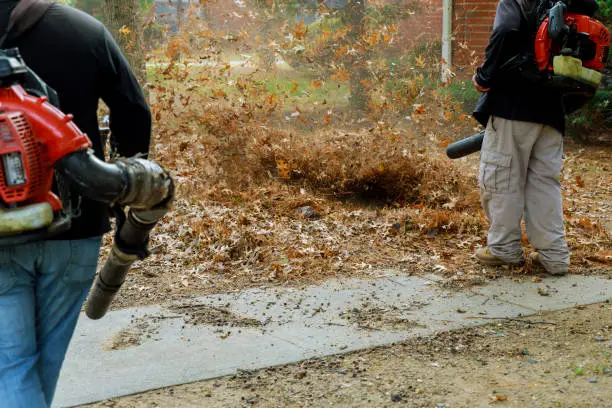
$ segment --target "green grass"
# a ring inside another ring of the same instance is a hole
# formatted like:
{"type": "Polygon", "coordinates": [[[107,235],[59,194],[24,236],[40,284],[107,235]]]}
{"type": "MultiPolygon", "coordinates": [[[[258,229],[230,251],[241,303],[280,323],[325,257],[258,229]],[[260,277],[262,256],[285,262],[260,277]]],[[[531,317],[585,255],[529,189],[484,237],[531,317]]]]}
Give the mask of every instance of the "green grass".
{"type": "MultiPolygon", "coordinates": [[[[273,94],[282,99],[287,103],[310,105],[316,104],[320,106],[327,105],[337,107],[348,105],[349,84],[331,80],[320,81],[319,86],[315,86],[315,79],[292,71],[278,71],[273,73],[257,72],[253,74],[249,73],[240,73],[236,74],[212,76],[206,81],[202,81],[197,90],[201,95],[209,95],[216,91],[221,91],[230,96],[238,96],[240,92],[236,85],[242,80],[248,80],[248,87],[263,91],[266,94],[273,94]]],[[[148,80],[152,83],[162,84],[166,86],[173,85],[178,80],[170,79],[165,79],[160,68],[154,67],[148,67],[148,80]]],[[[214,73],[214,68],[193,66],[188,68],[190,72],[190,78],[196,81],[199,75],[209,72],[214,73]]],[[[184,70],[184,66],[178,66],[176,70],[184,70]]]]}
{"type": "Polygon", "coordinates": [[[349,89],[348,84],[335,81],[323,81],[321,86],[317,87],[313,86],[313,79],[295,76],[278,77],[272,77],[264,78],[261,83],[266,90],[271,93],[277,93],[287,95],[290,99],[304,103],[312,103],[317,102],[337,106],[344,106],[348,104],[349,89]]]}
{"type": "Polygon", "coordinates": [[[612,115],[612,91],[603,89],[598,91],[592,99],[584,106],[575,112],[568,116],[568,135],[583,141],[588,141],[591,133],[596,134],[599,132],[609,130],[610,124],[605,120],[612,115]]]}
{"type": "Polygon", "coordinates": [[[451,83],[448,87],[443,88],[443,92],[445,92],[453,96],[454,98],[463,103],[463,106],[466,113],[471,114],[473,111],[480,97],[480,93],[475,89],[471,81],[459,81],[451,83]]]}

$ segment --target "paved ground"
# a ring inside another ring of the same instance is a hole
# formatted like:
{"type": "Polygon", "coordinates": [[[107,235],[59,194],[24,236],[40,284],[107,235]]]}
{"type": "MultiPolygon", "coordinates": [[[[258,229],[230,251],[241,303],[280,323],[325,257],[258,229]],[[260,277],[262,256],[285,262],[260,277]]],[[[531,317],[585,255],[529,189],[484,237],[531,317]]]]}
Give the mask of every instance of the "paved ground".
{"type": "Polygon", "coordinates": [[[379,280],[331,281],[322,286],[298,290],[293,289],[261,291],[255,290],[197,298],[188,303],[123,310],[110,313],[99,322],[81,318],[61,377],[56,400],[56,407],[73,406],[162,387],[232,374],[240,370],[250,370],[378,346],[451,329],[488,323],[492,318],[529,316],[543,310],[555,310],[610,300],[612,296],[612,280],[594,277],[571,276],[562,278],[500,280],[490,285],[463,292],[450,291],[439,287],[435,278],[408,277],[382,273],[379,280]]]}
{"type": "Polygon", "coordinates": [[[492,319],[489,324],[449,331],[370,349],[307,360],[286,365],[250,371],[241,371],[233,375],[176,386],[172,386],[81,406],[85,408],[313,408],[327,407],[358,408],[492,408],[497,406],[505,408],[594,408],[609,407],[612,399],[612,303],[603,302],[513,319],[492,319]]]}

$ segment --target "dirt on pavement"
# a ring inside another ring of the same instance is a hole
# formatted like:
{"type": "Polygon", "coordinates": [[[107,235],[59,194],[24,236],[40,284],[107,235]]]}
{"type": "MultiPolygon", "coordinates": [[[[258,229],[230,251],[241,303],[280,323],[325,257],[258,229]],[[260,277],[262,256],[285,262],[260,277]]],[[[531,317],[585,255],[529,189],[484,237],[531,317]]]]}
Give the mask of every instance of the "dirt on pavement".
{"type": "Polygon", "coordinates": [[[90,408],[113,407],[117,408],[274,407],[409,407],[422,408],[485,407],[544,407],[549,408],[612,407],[612,304],[604,303],[516,319],[492,320],[490,324],[441,334],[384,347],[255,371],[242,371],[234,376],[167,388],[93,404],[90,408]]]}

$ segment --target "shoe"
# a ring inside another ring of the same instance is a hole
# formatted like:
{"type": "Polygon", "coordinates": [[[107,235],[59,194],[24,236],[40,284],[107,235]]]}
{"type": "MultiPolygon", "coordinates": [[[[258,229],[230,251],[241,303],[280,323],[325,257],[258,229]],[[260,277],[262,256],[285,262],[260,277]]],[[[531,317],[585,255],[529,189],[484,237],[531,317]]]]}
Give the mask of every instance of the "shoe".
{"type": "Polygon", "coordinates": [[[544,268],[541,262],[539,253],[537,252],[533,252],[529,255],[529,259],[531,264],[533,268],[540,269],[544,269],[544,268]]]}
{"type": "Polygon", "coordinates": [[[489,247],[484,247],[478,249],[475,254],[476,257],[480,263],[491,266],[497,266],[508,265],[509,263],[504,261],[492,254],[489,247]]]}
{"type": "Polygon", "coordinates": [[[540,260],[540,257],[538,252],[532,252],[529,256],[529,258],[532,264],[542,266],[542,264],[540,260]]]}
{"type": "Polygon", "coordinates": [[[530,262],[531,261],[532,266],[537,266],[543,269],[548,273],[554,276],[563,276],[567,274],[567,270],[556,271],[552,272],[547,270],[542,263],[538,252],[534,252],[529,255],[530,262]]]}

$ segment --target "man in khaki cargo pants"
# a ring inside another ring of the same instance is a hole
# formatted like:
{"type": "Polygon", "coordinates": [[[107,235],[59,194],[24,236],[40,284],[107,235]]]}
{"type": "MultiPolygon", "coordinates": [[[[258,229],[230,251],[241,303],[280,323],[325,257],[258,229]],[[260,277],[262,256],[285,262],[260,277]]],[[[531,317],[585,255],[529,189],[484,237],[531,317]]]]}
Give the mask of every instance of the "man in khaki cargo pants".
{"type": "Polygon", "coordinates": [[[489,265],[520,264],[524,262],[524,255],[521,243],[521,219],[525,220],[528,239],[537,251],[530,255],[533,262],[540,265],[550,274],[563,275],[567,273],[569,262],[569,251],[565,239],[560,182],[559,178],[562,165],[563,139],[565,120],[562,95],[517,80],[505,78],[500,66],[512,56],[522,52],[531,52],[533,48],[533,33],[537,26],[537,3],[541,5],[541,0],[501,0],[498,5],[493,32],[486,50],[485,61],[473,77],[474,86],[483,93],[473,116],[487,128],[481,151],[479,178],[482,204],[491,224],[488,234],[487,246],[476,251],[476,257],[481,263],[489,265]]]}

